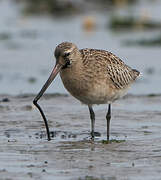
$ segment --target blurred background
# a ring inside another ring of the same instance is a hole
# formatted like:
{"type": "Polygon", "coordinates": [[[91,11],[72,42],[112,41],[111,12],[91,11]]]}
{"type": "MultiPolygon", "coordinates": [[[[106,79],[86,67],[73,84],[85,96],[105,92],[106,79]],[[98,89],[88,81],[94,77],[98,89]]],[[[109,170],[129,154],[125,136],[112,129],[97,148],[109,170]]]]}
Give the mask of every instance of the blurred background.
{"type": "MultiPolygon", "coordinates": [[[[142,72],[142,76],[133,86],[129,92],[133,94],[148,94],[153,95],[161,92],[161,0],[76,0],[15,0],[0,0],[0,87],[0,94],[9,94],[38,93],[41,88],[47,79],[55,63],[55,59],[53,54],[56,46],[63,41],[69,41],[74,43],[80,48],[91,48],[104,49],[112,52],[121,58],[124,62],[132,67],[137,69],[142,72]]],[[[67,93],[58,76],[47,92],[52,93],[58,92],[61,93],[67,93]]]]}

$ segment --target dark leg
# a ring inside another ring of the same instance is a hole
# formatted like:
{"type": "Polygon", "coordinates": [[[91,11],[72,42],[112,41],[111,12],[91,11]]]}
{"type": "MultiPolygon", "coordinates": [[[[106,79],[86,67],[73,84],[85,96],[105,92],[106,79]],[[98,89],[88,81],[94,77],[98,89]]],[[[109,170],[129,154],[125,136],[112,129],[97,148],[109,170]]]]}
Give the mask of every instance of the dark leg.
{"type": "Polygon", "coordinates": [[[91,122],[91,139],[94,140],[94,135],[95,121],[95,114],[93,110],[92,106],[88,106],[90,114],[91,122]]]}
{"type": "Polygon", "coordinates": [[[107,126],[107,141],[109,141],[110,130],[110,126],[111,112],[111,104],[109,104],[108,109],[107,116],[106,114],[107,126]]]}

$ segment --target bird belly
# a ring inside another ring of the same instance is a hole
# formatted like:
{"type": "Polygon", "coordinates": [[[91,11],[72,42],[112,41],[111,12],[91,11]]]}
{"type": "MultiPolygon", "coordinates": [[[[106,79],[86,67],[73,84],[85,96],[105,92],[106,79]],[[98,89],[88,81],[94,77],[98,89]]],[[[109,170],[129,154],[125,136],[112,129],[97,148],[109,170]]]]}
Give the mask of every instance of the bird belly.
{"type": "Polygon", "coordinates": [[[87,95],[83,97],[82,96],[80,100],[79,98],[81,97],[77,97],[77,99],[78,99],[85,104],[109,104],[122,97],[127,93],[127,89],[116,90],[112,89],[111,89],[109,85],[105,84],[104,86],[98,86],[91,91],[89,91],[87,95]]]}
{"type": "Polygon", "coordinates": [[[61,73],[60,75],[63,83],[65,87],[72,96],[73,96],[84,104],[92,105],[93,104],[105,104],[110,103],[118,99],[124,95],[126,94],[126,90],[117,90],[111,87],[110,86],[108,82],[104,79],[102,79],[98,81],[96,81],[93,79],[88,78],[88,80],[83,77],[79,76],[79,78],[75,78],[78,76],[74,75],[68,75],[71,73],[64,74],[66,73],[61,73]]]}

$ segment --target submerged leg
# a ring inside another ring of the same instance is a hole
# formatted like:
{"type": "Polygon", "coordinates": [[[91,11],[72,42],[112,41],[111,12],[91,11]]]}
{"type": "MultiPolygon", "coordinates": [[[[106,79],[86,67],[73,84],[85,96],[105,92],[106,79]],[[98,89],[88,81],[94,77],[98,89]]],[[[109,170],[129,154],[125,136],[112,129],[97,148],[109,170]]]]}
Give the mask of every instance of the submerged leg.
{"type": "Polygon", "coordinates": [[[92,106],[88,105],[89,110],[90,114],[91,124],[91,139],[94,140],[94,136],[95,122],[95,114],[93,110],[92,106]]]}
{"type": "Polygon", "coordinates": [[[106,114],[107,126],[107,141],[109,141],[110,130],[110,126],[111,112],[111,104],[109,104],[108,109],[107,116],[106,114]]]}

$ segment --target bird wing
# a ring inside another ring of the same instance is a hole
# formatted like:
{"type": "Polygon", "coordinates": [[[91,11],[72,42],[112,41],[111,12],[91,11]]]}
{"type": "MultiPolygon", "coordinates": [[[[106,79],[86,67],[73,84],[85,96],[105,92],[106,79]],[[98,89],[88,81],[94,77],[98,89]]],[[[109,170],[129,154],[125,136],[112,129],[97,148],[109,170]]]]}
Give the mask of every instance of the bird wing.
{"type": "Polygon", "coordinates": [[[81,52],[84,56],[84,62],[85,64],[88,62],[92,61],[93,59],[97,60],[98,63],[104,65],[102,66],[106,66],[107,73],[107,77],[111,80],[113,84],[117,89],[121,89],[124,88],[132,83],[137,77],[140,73],[136,70],[131,68],[124,63],[120,58],[116,56],[112,53],[104,50],[90,49],[82,49],[81,52]]]}

